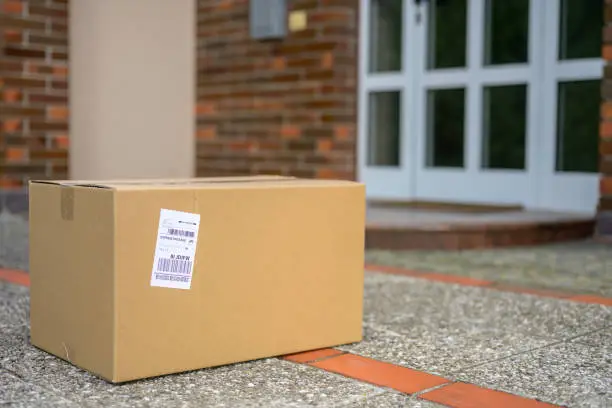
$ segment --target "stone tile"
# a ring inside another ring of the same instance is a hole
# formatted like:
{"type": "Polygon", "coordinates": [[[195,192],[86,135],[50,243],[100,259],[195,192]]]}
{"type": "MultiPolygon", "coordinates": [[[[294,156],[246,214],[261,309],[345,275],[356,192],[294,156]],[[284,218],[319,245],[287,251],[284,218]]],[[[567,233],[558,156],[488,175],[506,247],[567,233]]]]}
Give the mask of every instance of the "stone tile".
{"type": "Polygon", "coordinates": [[[414,335],[434,329],[438,332],[447,334],[466,333],[480,334],[489,330],[512,332],[549,339],[568,337],[602,328],[612,323],[612,308],[594,304],[588,304],[532,295],[499,291],[487,288],[473,287],[428,281],[423,279],[372,273],[367,273],[365,285],[364,322],[407,330],[414,335]]]}
{"type": "Polygon", "coordinates": [[[365,396],[356,400],[347,403],[340,406],[342,408],[421,408],[434,408],[443,407],[442,405],[431,402],[430,401],[422,400],[417,397],[394,392],[387,392],[371,397],[365,396]]]}
{"type": "Polygon", "coordinates": [[[541,400],[558,405],[576,407],[612,407],[612,356],[606,348],[592,347],[577,343],[566,343],[551,347],[541,349],[470,369],[457,374],[457,379],[478,385],[541,400]]]}
{"type": "Polygon", "coordinates": [[[612,297],[612,252],[609,245],[598,244],[590,241],[580,241],[571,243],[504,249],[457,251],[367,251],[366,260],[370,263],[387,265],[461,275],[515,285],[553,289],[577,293],[591,293],[612,297]]]}
{"type": "Polygon", "coordinates": [[[608,348],[610,354],[612,355],[612,326],[603,330],[598,331],[593,333],[589,333],[579,337],[573,339],[572,342],[579,343],[588,346],[599,348],[608,348]]]}
{"type": "Polygon", "coordinates": [[[49,406],[58,407],[78,407],[78,404],[60,395],[56,394],[20,378],[0,368],[0,406],[17,407],[49,406]]]}
{"type": "Polygon", "coordinates": [[[0,211],[0,267],[27,270],[29,266],[29,226],[28,222],[23,216],[17,215],[7,211],[0,211]]]}
{"type": "Polygon", "coordinates": [[[443,284],[420,279],[378,274],[366,274],[364,317],[364,341],[357,344],[339,347],[343,350],[436,374],[449,376],[461,369],[534,349],[603,327],[612,321],[612,308],[538,297],[529,295],[500,292],[489,289],[443,284]]]}

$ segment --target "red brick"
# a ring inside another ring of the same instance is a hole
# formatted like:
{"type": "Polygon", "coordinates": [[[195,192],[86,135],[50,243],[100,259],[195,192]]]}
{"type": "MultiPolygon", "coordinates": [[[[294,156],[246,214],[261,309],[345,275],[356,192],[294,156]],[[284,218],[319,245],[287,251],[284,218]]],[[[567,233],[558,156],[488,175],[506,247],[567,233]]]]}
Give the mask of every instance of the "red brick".
{"type": "Polygon", "coordinates": [[[53,67],[53,75],[59,77],[67,77],[68,73],[68,67],[66,66],[59,66],[59,65],[53,67]]]}
{"type": "Polygon", "coordinates": [[[54,142],[55,146],[59,148],[68,149],[69,145],[69,139],[67,135],[58,135],[54,137],[54,142]]]}
{"type": "Polygon", "coordinates": [[[328,53],[324,53],[324,54],[321,61],[321,66],[326,69],[331,69],[333,65],[333,54],[330,52],[326,52],[328,53]]]}
{"type": "Polygon", "coordinates": [[[200,139],[214,139],[216,136],[216,131],[215,127],[209,126],[207,127],[201,128],[197,130],[197,138],[200,139]]]}
{"type": "Polygon", "coordinates": [[[28,152],[26,148],[20,147],[9,147],[6,151],[5,157],[8,162],[22,162],[28,159],[28,152]]]}
{"type": "Polygon", "coordinates": [[[207,115],[212,114],[216,112],[216,109],[214,104],[210,103],[202,102],[204,103],[198,103],[196,107],[196,113],[199,115],[207,115]]]}
{"type": "Polygon", "coordinates": [[[276,70],[282,70],[286,68],[287,64],[286,58],[282,57],[274,57],[272,61],[272,68],[276,70]]]}
{"type": "Polygon", "coordinates": [[[21,120],[15,119],[8,119],[2,121],[2,130],[10,133],[18,131],[21,127],[22,123],[21,120]]]}
{"type": "Polygon", "coordinates": [[[3,37],[6,44],[20,44],[22,41],[23,36],[21,31],[13,30],[8,29],[10,30],[5,30],[4,33],[3,37]]]}
{"type": "Polygon", "coordinates": [[[3,101],[6,102],[12,103],[19,102],[21,99],[21,93],[18,89],[14,89],[10,88],[8,89],[4,89],[3,92],[3,101]]]}
{"type": "Polygon", "coordinates": [[[343,125],[339,125],[335,127],[335,129],[334,133],[336,138],[340,140],[346,140],[351,138],[352,132],[352,128],[351,126],[343,125]]]}
{"type": "Polygon", "coordinates": [[[612,176],[602,176],[600,180],[600,192],[602,196],[608,196],[612,195],[612,176]]]}
{"type": "Polygon", "coordinates": [[[604,156],[608,156],[612,155],[612,139],[608,139],[600,142],[600,146],[599,151],[600,149],[600,154],[604,156]]]}
{"type": "Polygon", "coordinates": [[[322,139],[317,141],[317,150],[320,152],[328,152],[332,150],[333,144],[331,140],[329,139],[322,139]]]}
{"type": "Polygon", "coordinates": [[[50,106],[48,109],[48,116],[50,119],[59,120],[66,120],[68,117],[68,108],[65,106],[50,106]]]}
{"type": "Polygon", "coordinates": [[[0,7],[2,11],[3,12],[9,14],[21,14],[23,10],[23,5],[21,1],[11,0],[5,0],[2,2],[0,2],[0,7]]]}
{"type": "Polygon", "coordinates": [[[612,119],[612,101],[603,101],[601,107],[601,115],[604,120],[608,120],[612,119]]]}
{"type": "Polygon", "coordinates": [[[601,122],[600,125],[600,137],[603,138],[607,138],[612,137],[612,122],[601,122]]]}
{"type": "Polygon", "coordinates": [[[285,125],[281,127],[281,132],[280,130],[281,136],[285,139],[296,139],[300,137],[300,135],[301,131],[299,127],[289,125],[285,125]]]}

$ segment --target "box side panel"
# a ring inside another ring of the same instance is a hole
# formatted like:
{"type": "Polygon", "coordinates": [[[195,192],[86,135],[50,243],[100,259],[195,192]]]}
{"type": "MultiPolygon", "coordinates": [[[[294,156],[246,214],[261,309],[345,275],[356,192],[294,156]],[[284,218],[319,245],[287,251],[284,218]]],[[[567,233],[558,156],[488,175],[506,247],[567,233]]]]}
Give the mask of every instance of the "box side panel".
{"type": "Polygon", "coordinates": [[[31,340],[34,345],[93,373],[112,380],[113,369],[113,192],[109,190],[64,187],[45,184],[30,184],[30,214],[31,340]]]}
{"type": "Polygon", "coordinates": [[[307,187],[229,189],[186,191],[128,191],[117,194],[117,306],[118,314],[117,341],[118,377],[121,381],[271,356],[358,341],[362,334],[363,262],[365,209],[364,187],[359,184],[331,187],[307,187]],[[150,287],[160,208],[198,213],[201,217],[192,285],[190,290],[150,287]]]}

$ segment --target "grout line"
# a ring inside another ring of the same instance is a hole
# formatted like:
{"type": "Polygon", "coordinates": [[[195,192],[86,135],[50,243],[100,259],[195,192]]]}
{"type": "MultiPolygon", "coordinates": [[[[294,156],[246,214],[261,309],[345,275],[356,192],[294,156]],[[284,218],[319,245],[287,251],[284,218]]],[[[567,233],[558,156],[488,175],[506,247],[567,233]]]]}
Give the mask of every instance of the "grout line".
{"type": "Polygon", "coordinates": [[[341,356],[345,354],[348,354],[348,352],[344,352],[344,351],[339,350],[337,351],[342,351],[338,354],[332,355],[315,359],[311,361],[307,361],[305,364],[309,365],[315,363],[321,362],[327,360],[341,356]]]}
{"type": "Polygon", "coordinates": [[[365,264],[365,270],[372,273],[378,273],[410,277],[442,283],[459,284],[457,285],[472,287],[479,287],[503,292],[524,294],[581,303],[592,304],[596,304],[606,306],[612,306],[612,298],[597,295],[587,294],[576,294],[544,289],[534,289],[525,287],[509,285],[497,282],[484,280],[458,275],[440,273],[423,271],[416,271],[399,267],[373,264],[365,264]]]}
{"type": "Polygon", "coordinates": [[[509,355],[486,361],[460,368],[454,371],[451,371],[451,374],[454,375],[461,373],[474,368],[497,362],[515,357],[521,355],[530,353],[538,350],[555,347],[561,344],[568,343],[578,338],[602,331],[611,328],[612,326],[605,326],[600,328],[566,338],[556,341],[540,346],[531,348],[526,350],[513,353],[509,355]]]}
{"type": "Polygon", "coordinates": [[[444,387],[454,384],[457,381],[449,380],[449,382],[439,385],[426,389],[417,392],[411,395],[418,397],[426,393],[437,390],[444,387]]]}

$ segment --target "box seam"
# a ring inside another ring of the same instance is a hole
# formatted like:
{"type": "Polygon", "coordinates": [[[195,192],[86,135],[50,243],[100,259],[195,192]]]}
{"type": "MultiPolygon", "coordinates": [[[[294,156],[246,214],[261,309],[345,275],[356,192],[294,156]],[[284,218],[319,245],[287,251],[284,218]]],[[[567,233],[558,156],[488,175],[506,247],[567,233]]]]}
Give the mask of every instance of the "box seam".
{"type": "MultiPolygon", "coordinates": [[[[118,372],[117,331],[118,320],[117,295],[117,261],[116,246],[112,244],[112,294],[111,292],[112,300],[112,320],[113,318],[112,327],[112,377],[113,381],[118,381],[118,372]]],[[[117,204],[116,206],[117,195],[114,190],[112,193],[112,229],[113,243],[116,242],[117,224],[117,204]]]]}

